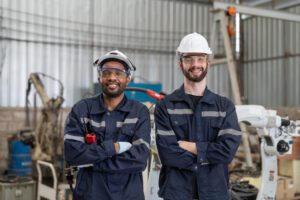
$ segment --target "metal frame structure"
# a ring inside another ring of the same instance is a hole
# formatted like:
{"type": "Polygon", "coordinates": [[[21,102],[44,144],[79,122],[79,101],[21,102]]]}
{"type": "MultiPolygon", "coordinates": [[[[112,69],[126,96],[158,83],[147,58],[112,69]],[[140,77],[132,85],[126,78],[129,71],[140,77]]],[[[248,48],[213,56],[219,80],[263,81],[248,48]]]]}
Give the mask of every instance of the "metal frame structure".
{"type": "Polygon", "coordinates": [[[218,23],[220,23],[221,29],[222,34],[224,39],[224,43],[226,54],[226,58],[214,59],[214,55],[212,55],[212,64],[219,64],[226,63],[228,64],[229,74],[233,92],[234,102],[238,105],[242,104],[241,99],[240,91],[237,79],[236,69],[232,48],[230,44],[230,38],[227,29],[228,23],[228,19],[224,11],[227,11],[228,7],[233,6],[235,7],[238,13],[251,15],[271,18],[290,21],[300,22],[300,15],[292,14],[284,12],[264,9],[251,7],[252,6],[245,6],[234,4],[218,2],[214,2],[213,6],[215,11],[215,17],[213,27],[212,29],[211,46],[214,47],[216,34],[216,27],[218,23]]]}
{"type": "Polygon", "coordinates": [[[237,12],[243,14],[245,14],[254,16],[258,16],[276,19],[291,21],[300,22],[300,15],[288,13],[287,12],[277,11],[259,8],[257,8],[249,6],[240,5],[236,4],[232,4],[220,2],[214,2],[213,6],[215,10],[227,10],[229,6],[233,6],[235,7],[237,12]]]}
{"type": "MultiPolygon", "coordinates": [[[[242,104],[239,84],[238,83],[238,79],[236,71],[236,66],[235,61],[233,55],[233,51],[230,42],[230,37],[227,30],[228,23],[228,19],[225,12],[220,10],[221,11],[219,11],[215,13],[214,22],[212,28],[212,35],[210,39],[210,43],[212,48],[214,48],[215,44],[215,40],[217,32],[217,26],[220,25],[222,34],[224,40],[225,52],[226,57],[224,58],[214,59],[214,54],[212,54],[211,59],[211,63],[214,64],[218,64],[227,63],[228,65],[229,76],[232,89],[233,99],[234,97],[234,102],[237,106],[242,104]]],[[[246,162],[247,166],[251,168],[253,167],[253,163],[251,155],[250,145],[249,143],[245,125],[241,124],[243,149],[245,153],[246,157],[246,162]]]]}

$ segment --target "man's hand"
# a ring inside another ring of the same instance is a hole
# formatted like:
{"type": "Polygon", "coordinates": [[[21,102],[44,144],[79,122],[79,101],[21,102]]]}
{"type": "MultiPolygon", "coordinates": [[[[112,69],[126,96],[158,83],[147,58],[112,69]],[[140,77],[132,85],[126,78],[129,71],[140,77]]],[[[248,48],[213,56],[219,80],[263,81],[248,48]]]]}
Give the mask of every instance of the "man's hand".
{"type": "Polygon", "coordinates": [[[131,143],[127,142],[116,142],[115,144],[114,142],[115,149],[117,154],[120,154],[130,149],[132,145],[131,143]]]}
{"type": "Polygon", "coordinates": [[[194,154],[197,155],[197,152],[196,143],[192,142],[184,141],[178,141],[179,147],[181,147],[181,148],[194,154]]]}

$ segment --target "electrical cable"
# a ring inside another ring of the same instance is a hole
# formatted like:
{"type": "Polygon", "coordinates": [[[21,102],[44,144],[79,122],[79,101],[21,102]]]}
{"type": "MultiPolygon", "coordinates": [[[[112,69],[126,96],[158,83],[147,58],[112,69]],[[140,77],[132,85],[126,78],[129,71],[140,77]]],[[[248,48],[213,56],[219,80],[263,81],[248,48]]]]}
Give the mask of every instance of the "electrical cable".
{"type": "Polygon", "coordinates": [[[0,10],[4,10],[9,11],[14,13],[23,14],[28,15],[26,16],[31,16],[45,20],[52,20],[57,21],[61,23],[62,22],[72,23],[80,25],[84,25],[102,28],[109,28],[113,29],[122,30],[122,32],[128,30],[133,31],[134,33],[138,32],[145,33],[158,33],[160,36],[162,33],[171,34],[178,34],[179,37],[187,33],[184,31],[172,31],[154,30],[149,30],[133,28],[118,27],[106,25],[102,25],[94,23],[88,23],[77,21],[66,19],[56,17],[52,17],[43,15],[36,14],[22,11],[4,7],[0,6],[0,10]]]}

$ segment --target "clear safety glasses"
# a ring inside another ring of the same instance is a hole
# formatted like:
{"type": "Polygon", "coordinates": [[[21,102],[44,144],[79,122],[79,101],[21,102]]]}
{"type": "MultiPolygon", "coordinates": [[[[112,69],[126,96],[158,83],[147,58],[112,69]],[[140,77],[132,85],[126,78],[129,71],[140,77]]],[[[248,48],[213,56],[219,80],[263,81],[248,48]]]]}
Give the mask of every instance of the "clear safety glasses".
{"type": "Polygon", "coordinates": [[[196,62],[201,63],[201,64],[206,62],[207,61],[207,57],[204,53],[203,55],[190,55],[182,56],[181,59],[182,57],[182,62],[186,64],[191,64],[196,62]]]}
{"type": "Polygon", "coordinates": [[[116,77],[117,78],[123,78],[127,77],[130,73],[128,71],[119,69],[117,68],[111,67],[107,67],[103,66],[102,68],[98,67],[97,68],[100,73],[99,74],[101,78],[108,78],[112,76],[116,77]]]}

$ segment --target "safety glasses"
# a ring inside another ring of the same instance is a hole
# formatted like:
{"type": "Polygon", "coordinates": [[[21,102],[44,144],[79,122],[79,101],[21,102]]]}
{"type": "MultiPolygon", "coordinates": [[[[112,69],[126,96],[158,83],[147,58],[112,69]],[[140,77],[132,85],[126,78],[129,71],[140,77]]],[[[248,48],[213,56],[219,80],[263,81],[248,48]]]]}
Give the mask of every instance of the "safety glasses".
{"type": "Polygon", "coordinates": [[[120,68],[110,67],[102,66],[104,67],[97,67],[97,69],[100,73],[99,74],[101,78],[108,78],[112,76],[116,77],[117,78],[123,78],[127,77],[130,73],[128,71],[119,69],[120,68]]]}
{"type": "Polygon", "coordinates": [[[203,55],[186,55],[181,57],[183,63],[187,64],[191,64],[195,62],[204,63],[207,61],[207,57],[204,53],[203,55]]]}

